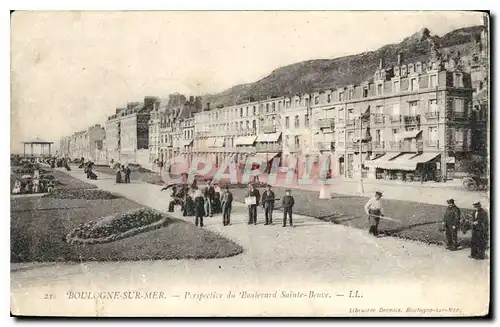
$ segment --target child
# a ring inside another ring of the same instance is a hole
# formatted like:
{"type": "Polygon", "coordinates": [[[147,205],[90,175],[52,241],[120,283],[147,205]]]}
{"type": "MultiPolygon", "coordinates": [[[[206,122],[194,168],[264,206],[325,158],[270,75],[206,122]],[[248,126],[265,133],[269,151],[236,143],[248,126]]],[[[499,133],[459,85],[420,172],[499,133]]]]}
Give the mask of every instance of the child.
{"type": "Polygon", "coordinates": [[[286,227],[287,214],[289,218],[289,223],[290,227],[293,227],[292,218],[292,211],[294,204],[294,199],[292,195],[291,197],[291,192],[290,190],[286,190],[285,195],[282,200],[283,214],[283,227],[286,227]]]}
{"type": "Polygon", "coordinates": [[[204,226],[203,222],[203,218],[205,214],[205,197],[203,196],[199,190],[197,190],[195,194],[195,200],[194,198],[195,208],[195,224],[197,227],[200,222],[200,227],[204,226]]]}

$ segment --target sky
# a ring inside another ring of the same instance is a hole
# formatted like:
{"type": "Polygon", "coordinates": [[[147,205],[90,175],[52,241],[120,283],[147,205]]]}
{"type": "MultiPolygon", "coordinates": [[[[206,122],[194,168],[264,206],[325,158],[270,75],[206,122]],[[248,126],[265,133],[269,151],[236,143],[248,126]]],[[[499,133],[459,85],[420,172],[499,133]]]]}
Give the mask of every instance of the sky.
{"type": "Polygon", "coordinates": [[[167,97],[169,93],[179,92],[187,96],[218,92],[237,84],[253,82],[265,77],[276,68],[304,60],[333,58],[377,49],[386,44],[398,42],[425,27],[439,36],[458,28],[482,24],[482,14],[469,12],[240,12],[69,12],[15,12],[11,19],[11,152],[22,152],[21,141],[39,138],[56,142],[62,137],[84,129],[96,123],[104,124],[106,117],[114,113],[116,107],[123,106],[129,101],[141,101],[148,95],[167,97]]]}

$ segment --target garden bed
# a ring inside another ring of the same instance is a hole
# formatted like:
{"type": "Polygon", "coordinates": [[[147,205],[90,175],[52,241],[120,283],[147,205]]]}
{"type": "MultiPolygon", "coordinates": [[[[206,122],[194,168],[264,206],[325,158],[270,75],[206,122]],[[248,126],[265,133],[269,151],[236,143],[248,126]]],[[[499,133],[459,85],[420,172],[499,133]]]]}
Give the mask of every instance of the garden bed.
{"type": "Polygon", "coordinates": [[[112,242],[144,232],[153,230],[165,226],[168,220],[166,216],[159,212],[149,209],[140,208],[124,213],[107,216],[103,217],[98,220],[80,224],[77,228],[70,232],[66,237],[66,241],[71,244],[95,244],[112,242]]]}
{"type": "Polygon", "coordinates": [[[120,196],[114,194],[106,191],[95,189],[56,189],[54,192],[44,195],[44,197],[47,197],[63,199],[75,199],[96,200],[113,199],[120,198],[120,196]]]}

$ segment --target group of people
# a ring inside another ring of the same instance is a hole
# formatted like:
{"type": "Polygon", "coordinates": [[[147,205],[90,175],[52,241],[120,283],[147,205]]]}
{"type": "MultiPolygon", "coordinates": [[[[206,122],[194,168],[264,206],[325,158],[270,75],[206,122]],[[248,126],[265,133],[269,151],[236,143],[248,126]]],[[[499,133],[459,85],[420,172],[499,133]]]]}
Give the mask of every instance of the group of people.
{"type": "MultiPolygon", "coordinates": [[[[264,209],[265,221],[264,225],[273,225],[273,213],[275,206],[275,202],[279,200],[273,191],[271,185],[267,185],[265,190],[261,196],[259,191],[253,184],[249,184],[249,189],[246,195],[245,202],[248,207],[248,225],[252,224],[257,225],[257,209],[260,205],[264,209]]],[[[293,227],[292,213],[295,202],[290,190],[287,189],[281,202],[283,214],[283,227],[286,227],[288,219],[289,227],[293,227]]]]}
{"type": "Polygon", "coordinates": [[[127,165],[126,167],[123,165],[117,164],[116,171],[116,183],[130,183],[130,179],[131,171],[130,167],[127,165]]]}
{"type": "MultiPolygon", "coordinates": [[[[454,198],[447,200],[448,206],[444,215],[442,226],[445,232],[446,240],[446,248],[451,251],[456,251],[458,248],[458,231],[461,229],[464,234],[472,228],[471,245],[471,253],[469,257],[473,259],[480,260],[485,259],[485,253],[487,248],[489,224],[487,212],[483,209],[480,202],[473,203],[474,212],[471,216],[462,218],[461,211],[455,204],[454,198]]],[[[369,233],[375,236],[379,236],[378,228],[380,220],[384,218],[381,201],[382,193],[377,191],[374,197],[368,200],[364,208],[369,220],[370,225],[369,229],[369,233]]]]}
{"type": "Polygon", "coordinates": [[[55,184],[56,184],[54,179],[49,179],[41,178],[40,175],[39,170],[35,170],[33,176],[29,178],[23,178],[15,180],[14,185],[12,192],[14,194],[21,194],[44,193],[52,193],[55,189],[55,184]]]}

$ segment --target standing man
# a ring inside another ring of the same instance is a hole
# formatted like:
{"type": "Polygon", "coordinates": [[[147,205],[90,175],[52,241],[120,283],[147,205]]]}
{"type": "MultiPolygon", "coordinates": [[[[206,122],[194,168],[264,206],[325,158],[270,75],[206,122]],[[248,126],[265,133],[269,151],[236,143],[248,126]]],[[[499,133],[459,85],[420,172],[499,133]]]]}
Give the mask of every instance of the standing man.
{"type": "Polygon", "coordinates": [[[255,226],[257,223],[257,206],[259,205],[260,201],[260,192],[255,188],[253,184],[249,184],[249,190],[247,193],[247,198],[255,198],[255,199],[254,203],[250,204],[248,204],[248,211],[249,219],[248,223],[249,225],[253,223],[255,226]]]}
{"type": "Polygon", "coordinates": [[[265,212],[265,225],[269,225],[273,223],[272,220],[272,216],[274,208],[275,195],[273,191],[271,189],[271,185],[268,184],[266,187],[266,191],[263,193],[262,198],[262,205],[265,212]]]}
{"type": "Polygon", "coordinates": [[[226,226],[230,225],[230,217],[232,208],[233,196],[231,192],[229,190],[229,186],[226,186],[223,191],[222,193],[221,202],[223,218],[223,226],[226,226]]]}
{"type": "Polygon", "coordinates": [[[380,191],[375,192],[375,196],[369,199],[364,208],[369,220],[370,226],[369,233],[375,235],[373,236],[378,236],[378,228],[381,216],[383,216],[382,211],[382,206],[380,201],[382,194],[380,191]]]}
{"type": "Polygon", "coordinates": [[[292,195],[291,197],[291,193],[288,189],[285,191],[285,195],[282,200],[283,214],[283,227],[287,227],[286,226],[287,215],[289,218],[289,223],[290,227],[293,227],[292,216],[292,211],[294,204],[294,199],[292,195]]]}
{"type": "Polygon", "coordinates": [[[126,169],[125,170],[125,183],[130,183],[130,176],[131,172],[130,165],[127,165],[126,169]]]}
{"type": "Polygon", "coordinates": [[[208,203],[209,204],[205,203],[205,206],[209,212],[206,212],[206,215],[212,217],[213,215],[213,208],[215,193],[215,189],[212,183],[212,181],[209,181],[206,191],[206,198],[208,198],[208,203]]]}
{"type": "Polygon", "coordinates": [[[447,246],[446,247],[448,250],[453,251],[457,250],[457,245],[458,233],[460,218],[460,211],[458,207],[454,204],[454,199],[450,199],[446,201],[448,205],[444,216],[443,223],[445,229],[447,246]]]}
{"type": "Polygon", "coordinates": [[[473,214],[472,228],[471,247],[471,254],[469,257],[477,260],[481,260],[485,259],[485,252],[487,247],[488,239],[488,232],[489,226],[488,215],[486,211],[482,208],[480,202],[477,202],[473,204],[475,211],[473,214]]]}
{"type": "Polygon", "coordinates": [[[195,224],[197,227],[199,223],[201,228],[202,227],[204,226],[203,219],[203,218],[205,214],[205,207],[204,202],[205,200],[202,194],[199,190],[196,190],[195,195],[194,201],[195,207],[195,224]]]}

